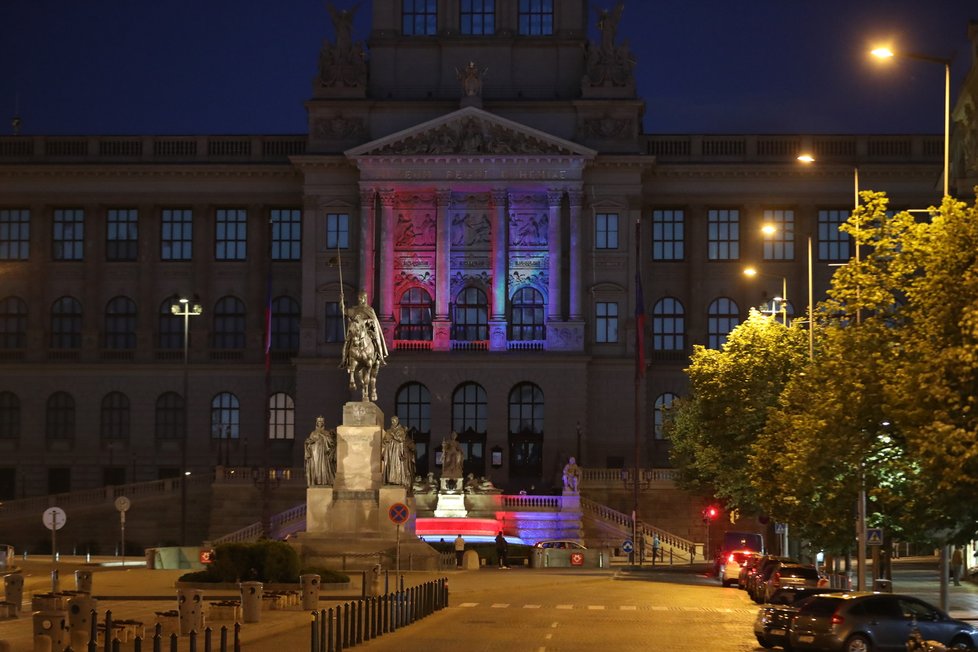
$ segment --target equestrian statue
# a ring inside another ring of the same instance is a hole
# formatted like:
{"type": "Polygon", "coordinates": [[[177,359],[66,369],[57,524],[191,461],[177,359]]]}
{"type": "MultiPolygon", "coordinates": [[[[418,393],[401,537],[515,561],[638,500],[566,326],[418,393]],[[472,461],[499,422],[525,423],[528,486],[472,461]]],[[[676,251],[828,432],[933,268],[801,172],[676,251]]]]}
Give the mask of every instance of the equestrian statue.
{"type": "Polygon", "coordinates": [[[346,369],[349,376],[349,389],[360,389],[363,402],[377,400],[376,379],[380,367],[386,365],[386,359],[389,355],[379,320],[370,304],[365,291],[360,291],[358,304],[346,309],[341,288],[340,307],[347,321],[342,357],[340,367],[346,369]]]}

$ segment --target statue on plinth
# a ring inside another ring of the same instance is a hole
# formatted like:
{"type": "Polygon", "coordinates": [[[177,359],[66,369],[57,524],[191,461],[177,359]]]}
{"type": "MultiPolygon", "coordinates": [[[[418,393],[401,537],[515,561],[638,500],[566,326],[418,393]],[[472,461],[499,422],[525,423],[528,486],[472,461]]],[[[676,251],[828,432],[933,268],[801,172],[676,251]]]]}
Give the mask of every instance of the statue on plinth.
{"type": "Polygon", "coordinates": [[[574,493],[578,493],[581,475],[581,468],[577,465],[575,457],[571,456],[563,469],[563,488],[565,492],[574,493]]]}
{"type": "Polygon", "coordinates": [[[364,290],[359,293],[358,304],[348,309],[344,305],[342,290],[340,300],[342,310],[347,320],[347,325],[340,367],[346,369],[349,376],[349,388],[361,390],[363,402],[377,400],[376,383],[379,368],[384,365],[389,354],[380,323],[374,310],[367,301],[367,294],[364,290]]]}
{"type": "Polygon", "coordinates": [[[381,473],[385,484],[402,486],[410,490],[412,489],[416,465],[415,455],[416,449],[413,439],[409,435],[407,429],[401,424],[397,416],[392,416],[390,428],[384,431],[382,439],[381,462],[381,473]]]}
{"type": "Polygon", "coordinates": [[[331,486],[334,482],[336,471],[336,432],[325,428],[325,419],[321,416],[317,416],[315,424],[315,428],[307,438],[304,444],[304,464],[307,486],[331,486]]]}
{"type": "Polygon", "coordinates": [[[617,29],[624,7],[624,2],[618,2],[613,10],[603,9],[596,9],[597,17],[597,27],[601,36],[599,43],[591,41],[587,44],[585,65],[586,71],[585,86],[612,86],[621,87],[634,82],[633,73],[634,62],[627,41],[619,45],[615,44],[617,29]]]}
{"type": "Polygon", "coordinates": [[[367,65],[362,42],[354,42],[352,38],[353,20],[360,5],[359,1],[350,9],[337,9],[330,2],[326,5],[334,27],[336,38],[335,45],[325,41],[320,53],[319,72],[319,82],[324,87],[338,87],[343,88],[364,87],[367,79],[367,65]]]}
{"type": "Polygon", "coordinates": [[[463,476],[463,468],[464,454],[460,445],[457,440],[458,434],[453,431],[448,439],[443,441],[442,450],[442,471],[441,475],[442,479],[461,480],[463,476]]]}

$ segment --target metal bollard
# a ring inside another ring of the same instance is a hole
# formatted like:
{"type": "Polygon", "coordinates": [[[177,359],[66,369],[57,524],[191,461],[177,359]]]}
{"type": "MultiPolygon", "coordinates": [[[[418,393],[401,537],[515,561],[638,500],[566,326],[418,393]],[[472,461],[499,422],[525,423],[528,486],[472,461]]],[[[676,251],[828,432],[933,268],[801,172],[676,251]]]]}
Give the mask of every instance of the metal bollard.
{"type": "Polygon", "coordinates": [[[92,593],[93,579],[92,571],[86,570],[77,570],[74,572],[75,584],[75,588],[77,592],[92,593]]]}
{"type": "Polygon", "coordinates": [[[72,649],[81,650],[92,639],[94,630],[93,626],[96,615],[97,601],[88,594],[79,593],[69,598],[67,602],[69,638],[72,649]]]}
{"type": "Polygon", "coordinates": [[[305,610],[312,610],[318,607],[321,578],[318,574],[305,574],[300,576],[300,585],[302,593],[302,608],[305,610]]]}
{"type": "Polygon", "coordinates": [[[204,619],[202,599],[203,599],[203,591],[198,589],[177,589],[179,633],[183,635],[189,634],[194,631],[202,631],[204,619]]]}
{"type": "Polygon", "coordinates": [[[18,572],[9,574],[4,576],[4,600],[14,605],[15,614],[19,614],[22,607],[24,578],[22,574],[18,572]]]}
{"type": "Polygon", "coordinates": [[[34,637],[34,650],[41,650],[47,649],[61,651],[70,644],[68,633],[66,613],[58,611],[38,611],[33,613],[34,637]]]}
{"type": "Polygon", "coordinates": [[[255,623],[260,622],[261,616],[263,589],[263,584],[260,582],[241,582],[240,589],[243,619],[244,623],[255,623]]]}

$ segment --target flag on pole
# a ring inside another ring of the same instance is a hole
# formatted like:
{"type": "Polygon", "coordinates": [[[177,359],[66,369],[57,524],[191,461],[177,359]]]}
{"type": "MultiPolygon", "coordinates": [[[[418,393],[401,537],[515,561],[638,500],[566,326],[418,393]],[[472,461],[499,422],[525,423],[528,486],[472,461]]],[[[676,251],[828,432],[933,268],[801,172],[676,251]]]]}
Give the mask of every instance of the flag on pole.
{"type": "Polygon", "coordinates": [[[265,320],[265,368],[266,374],[270,372],[270,355],[272,343],[272,279],[271,270],[269,270],[267,281],[266,307],[265,320]]]}
{"type": "Polygon", "coordinates": [[[641,247],[640,222],[636,221],[635,235],[636,239],[636,263],[635,285],[636,289],[635,322],[636,340],[635,344],[636,366],[636,380],[645,376],[645,336],[646,316],[641,278],[641,258],[640,253],[641,247]]]}

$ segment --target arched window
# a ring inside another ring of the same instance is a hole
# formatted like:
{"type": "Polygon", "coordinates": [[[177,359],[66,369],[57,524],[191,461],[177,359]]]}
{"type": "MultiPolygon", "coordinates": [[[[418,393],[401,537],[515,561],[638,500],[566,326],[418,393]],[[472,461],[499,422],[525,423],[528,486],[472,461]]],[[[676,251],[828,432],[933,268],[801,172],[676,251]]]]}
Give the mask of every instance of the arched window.
{"type": "Polygon", "coordinates": [[[127,396],[119,392],[111,392],[103,398],[101,406],[101,437],[105,440],[127,440],[130,435],[130,403],[127,396]]]}
{"type": "Polygon", "coordinates": [[[510,330],[509,339],[515,341],[534,341],[546,339],[545,320],[545,306],[543,296],[537,289],[530,287],[524,287],[515,292],[511,301],[510,330]]]}
{"type": "Polygon", "coordinates": [[[181,312],[184,308],[175,297],[170,297],[162,302],[159,309],[158,319],[157,348],[167,350],[182,349],[184,334],[184,318],[173,313],[173,306],[177,306],[181,312]]]}
{"type": "Polygon", "coordinates": [[[521,479],[531,480],[538,479],[542,474],[542,452],[544,425],[544,396],[542,390],[533,383],[525,382],[516,385],[510,392],[508,402],[509,458],[511,479],[521,479]]]}
{"type": "Polygon", "coordinates": [[[232,350],[241,350],[245,348],[246,341],[246,315],[244,303],[235,296],[225,296],[217,301],[214,308],[212,346],[216,349],[232,350]]]}
{"type": "Polygon", "coordinates": [[[73,439],[75,434],[75,403],[73,398],[70,394],[63,392],[57,392],[49,396],[46,407],[46,438],[51,439],[73,439]]]}
{"type": "Polygon", "coordinates": [[[231,392],[223,392],[218,394],[212,399],[211,408],[211,435],[213,439],[238,439],[240,434],[239,428],[240,424],[240,406],[238,398],[231,392]]]}
{"type": "Polygon", "coordinates": [[[431,397],[429,391],[425,385],[415,382],[411,382],[401,386],[397,391],[395,397],[395,413],[401,422],[410,432],[415,442],[416,474],[424,476],[430,471],[430,445],[431,441],[430,430],[431,397]]]}
{"type": "Polygon", "coordinates": [[[718,349],[725,343],[728,333],[739,324],[739,308],[733,300],[725,297],[716,298],[709,306],[708,311],[708,348],[718,349]]]}
{"type": "Polygon", "coordinates": [[[26,345],[27,321],[28,311],[26,302],[19,297],[9,296],[0,301],[0,349],[24,349],[26,345]]]}
{"type": "Polygon", "coordinates": [[[464,288],[457,296],[453,314],[452,339],[459,341],[488,341],[488,303],[486,295],[481,289],[474,287],[464,288]]]}
{"type": "Polygon", "coordinates": [[[685,347],[685,336],[684,309],[682,304],[679,300],[672,297],[664,297],[654,304],[652,315],[652,332],[653,336],[652,347],[654,351],[683,351],[685,347]]]}
{"type": "Polygon", "coordinates": [[[486,391],[480,384],[469,382],[458,386],[452,395],[452,429],[456,432],[465,457],[463,464],[463,474],[473,473],[477,476],[485,475],[485,451],[488,407],[486,391]]]}
{"type": "Polygon", "coordinates": [[[272,303],[271,326],[271,345],[272,351],[287,352],[293,353],[298,351],[299,347],[300,325],[300,303],[290,296],[281,296],[274,299],[272,303]]]}
{"type": "Polygon", "coordinates": [[[155,410],[155,438],[160,439],[182,439],[183,433],[185,403],[183,397],[174,392],[167,392],[160,395],[157,400],[155,410]]]}
{"type": "Polygon", "coordinates": [[[135,349],[137,341],[136,335],[137,315],[136,303],[128,297],[119,296],[112,299],[107,303],[105,313],[104,348],[108,349],[123,350],[135,349]]]}
{"type": "Polygon", "coordinates": [[[18,397],[12,392],[0,392],[0,439],[18,439],[20,435],[20,402],[18,397]]]}
{"type": "Polygon", "coordinates": [[[668,417],[668,411],[677,397],[675,394],[666,392],[658,396],[654,403],[653,438],[657,440],[665,440],[664,425],[665,421],[668,417]]]}
{"type": "Polygon", "coordinates": [[[72,296],[63,296],[55,301],[52,305],[51,310],[50,337],[50,345],[52,349],[80,349],[82,342],[82,310],[80,302],[72,296]]]}
{"type": "Polygon", "coordinates": [[[425,289],[418,287],[412,287],[402,294],[399,306],[399,320],[395,333],[395,339],[401,340],[432,341],[432,300],[430,295],[425,289]]]}
{"type": "Polygon", "coordinates": [[[296,437],[294,433],[295,415],[295,408],[293,398],[285,393],[274,393],[269,398],[269,415],[268,438],[279,440],[292,440],[296,437]]]}

